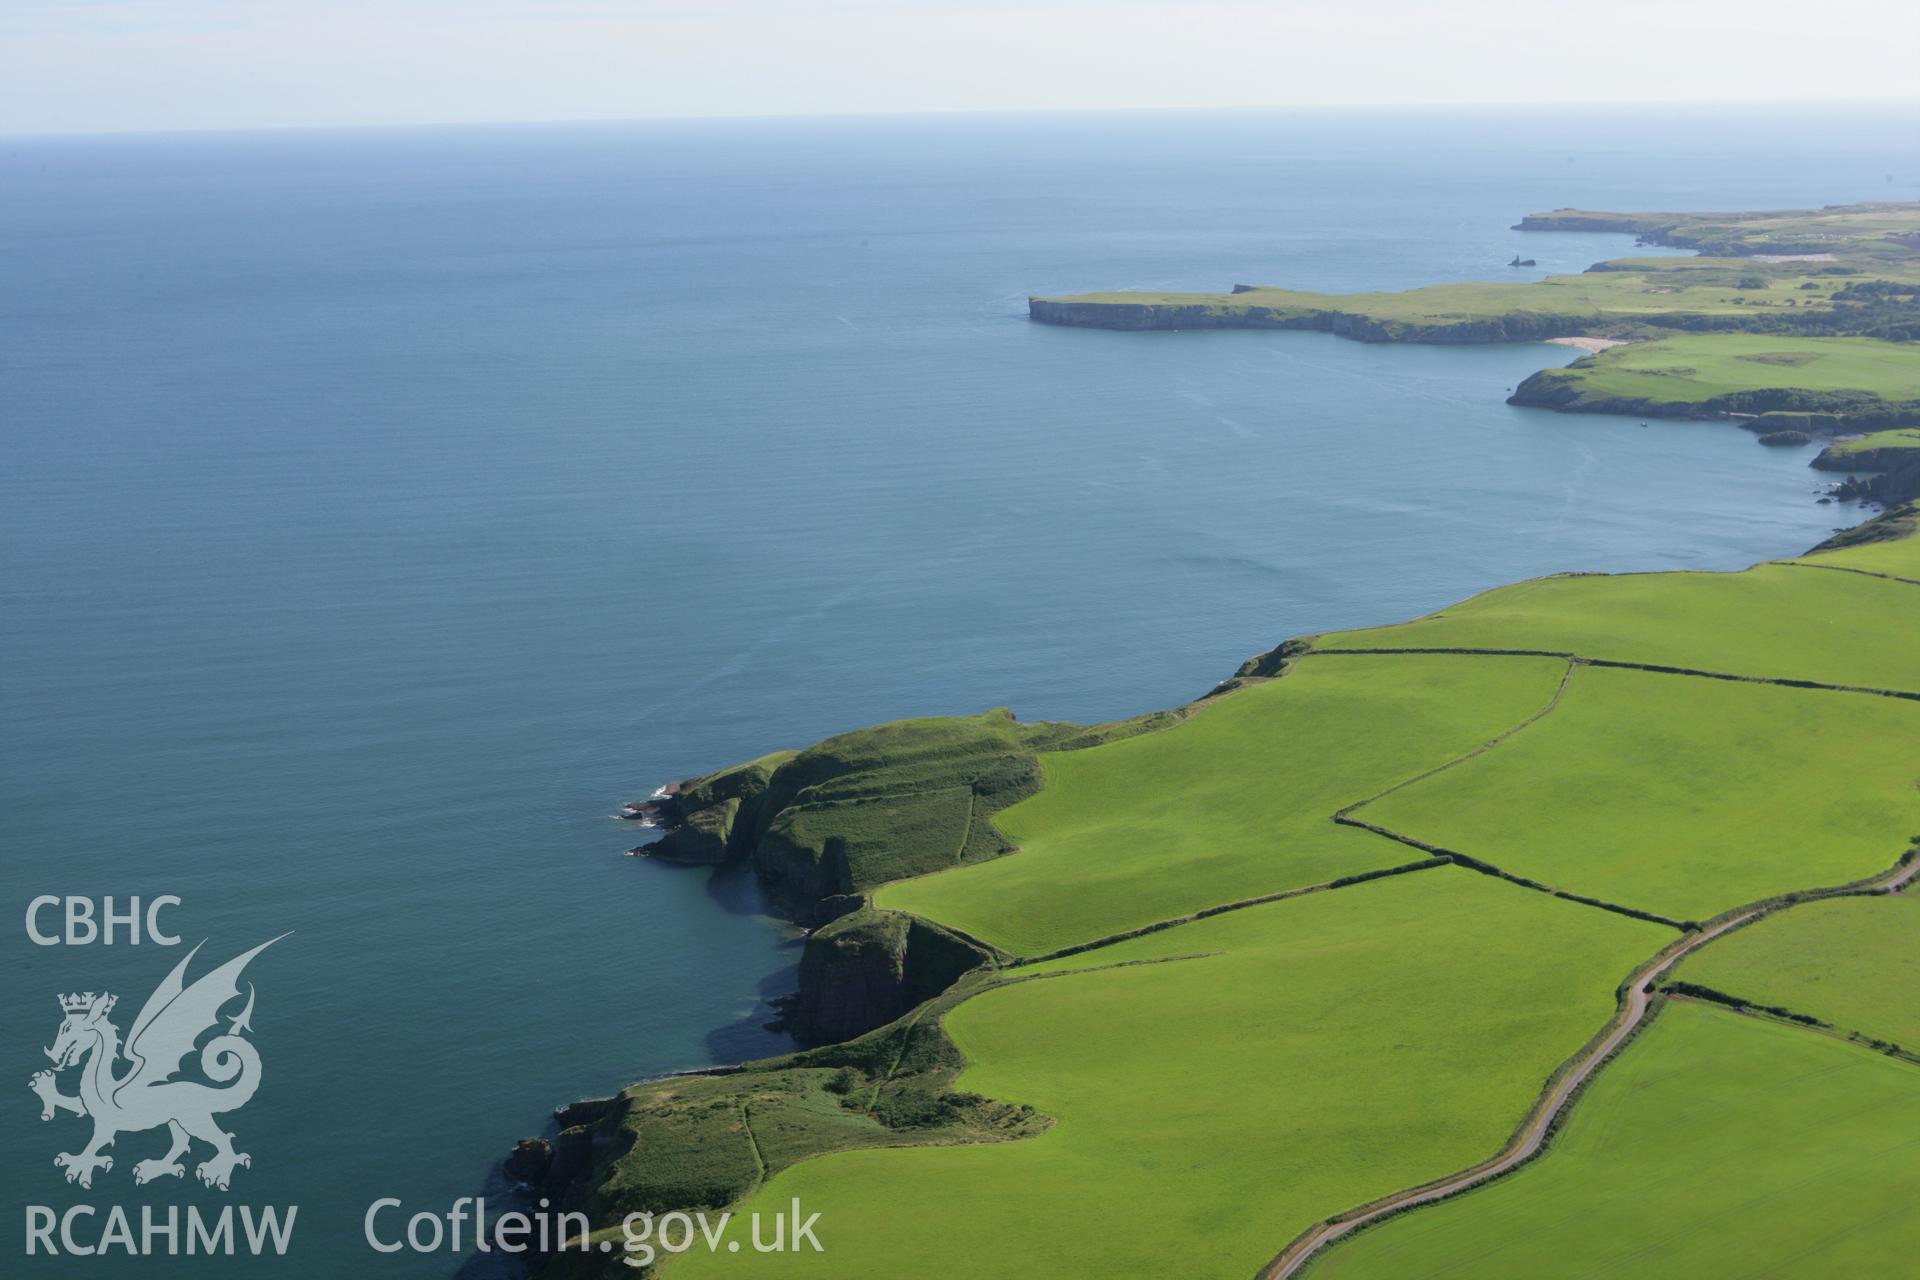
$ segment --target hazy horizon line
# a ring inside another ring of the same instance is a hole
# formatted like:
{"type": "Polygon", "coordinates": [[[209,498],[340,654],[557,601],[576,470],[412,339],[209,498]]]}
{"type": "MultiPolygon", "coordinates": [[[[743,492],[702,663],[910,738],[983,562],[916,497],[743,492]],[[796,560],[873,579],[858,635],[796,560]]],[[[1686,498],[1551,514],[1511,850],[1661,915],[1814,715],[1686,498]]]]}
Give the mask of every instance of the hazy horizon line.
{"type": "Polygon", "coordinates": [[[813,122],[831,121],[1152,115],[1356,114],[1401,111],[1480,113],[1635,111],[1682,107],[1692,110],[1733,110],[1763,108],[1779,113],[1882,106],[1920,108],[1920,94],[1907,97],[1822,98],[1783,102],[1777,98],[1607,100],[1331,102],[1252,105],[1037,107],[812,112],[578,116],[396,120],[392,121],[251,125],[98,129],[0,130],[0,140],[60,139],[345,132],[582,125],[813,122]]]}

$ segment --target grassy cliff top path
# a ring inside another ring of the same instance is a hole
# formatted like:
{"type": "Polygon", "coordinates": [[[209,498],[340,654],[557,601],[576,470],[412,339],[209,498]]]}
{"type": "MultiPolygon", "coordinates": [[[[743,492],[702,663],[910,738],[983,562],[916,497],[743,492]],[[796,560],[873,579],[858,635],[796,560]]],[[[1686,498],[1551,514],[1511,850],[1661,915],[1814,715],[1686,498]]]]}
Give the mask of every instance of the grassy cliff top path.
{"type": "Polygon", "coordinates": [[[1554,1147],[1534,1165],[1453,1200],[1393,1219],[1334,1247],[1307,1270],[1314,1280],[1566,1280],[1629,1275],[1656,1280],[1739,1280],[1762,1275],[1872,1276],[1896,1274],[1891,1260],[1912,1257],[1920,1242],[1912,1206],[1920,1192],[1914,1121],[1920,1117],[1920,1070],[1830,1038],[1701,1005],[1669,1005],[1577,1103],[1554,1147]]]}
{"type": "Polygon", "coordinates": [[[962,1089],[1034,1106],[1058,1122],[1035,1139],[978,1146],[851,1152],[805,1162],[777,1175],[739,1209],[771,1213],[795,1197],[821,1217],[824,1253],[762,1258],[746,1253],[690,1254],[671,1269],[672,1280],[739,1274],[826,1276],[841,1280],[955,1272],[973,1264],[1010,1279],[1124,1275],[1251,1276],[1286,1237],[1329,1213],[1476,1162],[1498,1150],[1554,1070],[1612,1014],[1619,977],[1672,936],[1669,930],[1582,907],[1454,868],[1441,868],[1218,916],[1077,958],[1084,965],[1146,960],[1002,985],[959,1004],[945,1021],[971,1064],[957,1082],[962,1089]]]}

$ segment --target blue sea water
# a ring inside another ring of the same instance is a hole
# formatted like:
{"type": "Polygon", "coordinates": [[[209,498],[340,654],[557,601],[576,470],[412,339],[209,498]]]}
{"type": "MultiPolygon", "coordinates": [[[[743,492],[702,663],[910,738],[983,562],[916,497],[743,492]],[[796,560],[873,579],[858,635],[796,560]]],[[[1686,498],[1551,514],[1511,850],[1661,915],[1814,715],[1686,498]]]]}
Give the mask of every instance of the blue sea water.
{"type": "Polygon", "coordinates": [[[1802,549],[1859,513],[1814,505],[1806,452],[1762,449],[1732,426],[1557,416],[1502,403],[1526,373],[1576,354],[1557,347],[1372,347],[1308,333],[1113,334],[1028,324],[1027,293],[1268,283],[1348,291],[1511,276],[1516,251],[1555,273],[1630,251],[1625,237],[1512,233],[1518,215],[1544,207],[1740,208],[1915,197],[1920,121],[1911,107],[1800,112],[1344,112],[679,123],[0,140],[0,678],[4,1045],[0,1045],[0,1272],[71,1276],[76,1263],[22,1257],[24,1205],[299,1205],[293,1253],[273,1261],[92,1260],[94,1276],[447,1276],[461,1259],[375,1256],[361,1240],[361,1214],[380,1196],[434,1209],[489,1185],[492,1161],[558,1104],[657,1071],[778,1051],[765,1000],[789,988],[798,947],[739,874],[676,871],[620,856],[636,833],[605,815],[661,781],[881,719],[1010,705],[1024,716],[1097,720],[1184,701],[1288,635],[1405,618],[1503,581],[1556,570],[1725,569],[1802,549]],[[164,1137],[126,1134],[90,1193],[64,1184],[51,1156],[83,1141],[77,1118],[42,1123],[26,1082],[59,1023],[58,991],[114,989],[125,1025],[180,951],[30,946],[19,922],[33,895],[180,895],[168,922],[214,962],[293,929],[253,964],[262,1092],[226,1122],[255,1159],[226,1194],[179,1182],[134,1189],[129,1173],[164,1137]]]}

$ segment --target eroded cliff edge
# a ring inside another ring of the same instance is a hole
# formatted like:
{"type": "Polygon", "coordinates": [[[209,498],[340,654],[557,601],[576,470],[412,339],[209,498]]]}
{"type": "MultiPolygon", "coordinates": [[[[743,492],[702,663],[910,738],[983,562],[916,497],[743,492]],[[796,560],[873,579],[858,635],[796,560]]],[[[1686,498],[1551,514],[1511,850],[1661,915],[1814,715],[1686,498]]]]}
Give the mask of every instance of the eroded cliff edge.
{"type": "Polygon", "coordinates": [[[635,854],[694,865],[750,864],[776,910],[809,930],[802,957],[799,990],[784,1010],[785,1026],[806,1043],[840,1040],[877,1028],[951,985],[965,972],[998,959],[993,948],[953,930],[872,907],[868,891],[886,882],[1003,856],[1015,848],[992,818],[1043,785],[1039,753],[1076,749],[1150,730],[1185,715],[1180,709],[1094,727],[1061,722],[1022,723],[1006,708],[975,715],[899,721],[832,737],[803,751],[782,752],[670,786],[655,800],[629,807],[665,827],[663,837],[635,854]]]}

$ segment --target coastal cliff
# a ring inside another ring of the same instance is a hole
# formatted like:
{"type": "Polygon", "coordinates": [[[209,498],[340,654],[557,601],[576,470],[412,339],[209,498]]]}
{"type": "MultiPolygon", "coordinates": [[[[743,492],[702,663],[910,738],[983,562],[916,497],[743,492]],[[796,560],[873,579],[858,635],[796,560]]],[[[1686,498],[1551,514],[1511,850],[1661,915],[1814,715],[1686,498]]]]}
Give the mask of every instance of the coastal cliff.
{"type": "MultiPolygon", "coordinates": [[[[1441,345],[1470,345],[1541,340],[1590,333],[1597,318],[1591,314],[1561,315],[1516,311],[1495,315],[1427,323],[1386,319],[1334,308],[1300,308],[1246,301],[1229,307],[1212,302],[1121,302],[1063,298],[1029,297],[1029,318],[1042,324],[1130,331],[1213,329],[1265,329],[1325,332],[1363,342],[1378,343],[1408,342],[1441,345]]],[[[1231,298],[1259,291],[1239,285],[1231,298]]]]}
{"type": "Polygon", "coordinates": [[[970,970],[998,962],[999,957],[989,949],[946,928],[907,913],[864,906],[820,929],[809,938],[800,966],[799,987],[788,1011],[787,1024],[801,1039],[821,1044],[851,1038],[898,1018],[916,1006],[944,992],[970,970]]]}
{"type": "Polygon", "coordinates": [[[783,1008],[783,1025],[805,1043],[839,1040],[878,1027],[952,984],[962,973],[997,959],[991,949],[946,929],[870,906],[866,892],[889,881],[996,858],[1016,847],[993,823],[993,814],[1037,791],[1044,781],[1037,755],[1109,741],[1173,722],[1186,712],[1164,712],[1094,728],[1063,722],[1021,723],[1005,708],[976,715],[899,721],[836,736],[803,751],[780,752],[664,788],[656,797],[627,809],[666,828],[660,839],[633,852],[677,864],[714,865],[743,862],[751,866],[776,910],[808,929],[796,993],[783,1008]]]}
{"type": "Polygon", "coordinates": [[[1829,445],[1809,464],[1818,469],[1853,473],[1831,491],[1836,498],[1879,503],[1891,507],[1920,500],[1920,427],[1879,432],[1829,445]]]}

